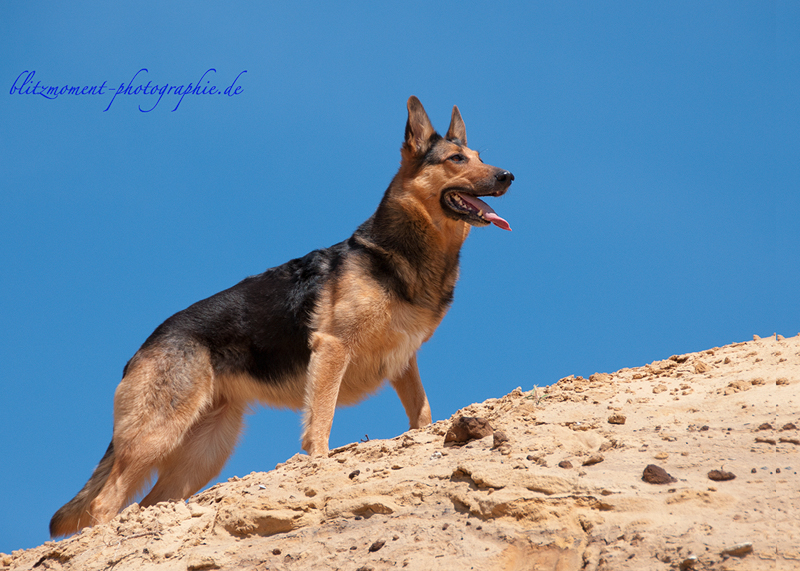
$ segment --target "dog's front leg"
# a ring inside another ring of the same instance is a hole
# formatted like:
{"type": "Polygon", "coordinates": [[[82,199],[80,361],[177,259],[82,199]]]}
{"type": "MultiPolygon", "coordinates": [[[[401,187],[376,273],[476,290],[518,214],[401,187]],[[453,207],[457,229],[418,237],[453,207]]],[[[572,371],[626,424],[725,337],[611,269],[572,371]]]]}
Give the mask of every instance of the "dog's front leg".
{"type": "Polygon", "coordinates": [[[410,428],[414,429],[426,426],[430,424],[432,420],[431,411],[420,377],[416,359],[416,355],[412,355],[408,365],[403,372],[391,381],[405,409],[409,419],[410,428]]]}
{"type": "Polygon", "coordinates": [[[329,334],[315,333],[312,340],[312,351],[309,367],[308,382],[305,393],[304,414],[304,428],[301,447],[311,456],[327,456],[329,450],[328,444],[331,427],[340,387],[345,372],[349,363],[350,356],[346,346],[337,338],[329,334]]]}

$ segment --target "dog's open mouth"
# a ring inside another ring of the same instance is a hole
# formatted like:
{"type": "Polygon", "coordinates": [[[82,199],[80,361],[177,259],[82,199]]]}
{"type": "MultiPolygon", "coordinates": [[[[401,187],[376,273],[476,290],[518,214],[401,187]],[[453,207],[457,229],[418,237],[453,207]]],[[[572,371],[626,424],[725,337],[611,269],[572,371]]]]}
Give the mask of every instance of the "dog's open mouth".
{"type": "MultiPolygon", "coordinates": [[[[445,193],[443,197],[443,202],[462,219],[471,224],[477,226],[484,226],[491,223],[505,230],[511,230],[509,223],[501,217],[487,204],[476,196],[469,194],[462,190],[452,190],[445,193]]],[[[497,192],[489,196],[498,196],[503,193],[497,192]]]]}

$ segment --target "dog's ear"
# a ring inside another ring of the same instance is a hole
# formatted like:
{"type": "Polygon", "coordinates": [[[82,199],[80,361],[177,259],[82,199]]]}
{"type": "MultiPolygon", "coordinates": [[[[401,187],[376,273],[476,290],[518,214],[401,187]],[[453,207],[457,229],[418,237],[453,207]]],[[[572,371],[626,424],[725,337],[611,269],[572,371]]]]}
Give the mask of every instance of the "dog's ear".
{"type": "Polygon", "coordinates": [[[447,140],[454,141],[458,141],[463,146],[467,146],[467,140],[465,126],[459,110],[457,106],[453,107],[450,125],[445,137],[447,140]]]}
{"type": "Polygon", "coordinates": [[[404,148],[413,155],[422,156],[428,149],[430,144],[429,140],[435,131],[421,103],[417,97],[411,96],[408,100],[407,104],[408,112],[408,119],[405,131],[405,139],[404,148]]]}

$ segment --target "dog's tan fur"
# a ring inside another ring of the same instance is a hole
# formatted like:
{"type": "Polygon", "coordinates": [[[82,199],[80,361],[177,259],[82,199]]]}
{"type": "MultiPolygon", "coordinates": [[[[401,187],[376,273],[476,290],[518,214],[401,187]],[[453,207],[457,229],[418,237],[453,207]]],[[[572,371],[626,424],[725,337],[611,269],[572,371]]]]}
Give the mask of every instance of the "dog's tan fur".
{"type": "Polygon", "coordinates": [[[284,375],[278,382],[264,382],[243,371],[216,370],[209,347],[189,336],[148,341],[130,361],[115,395],[114,433],[111,446],[84,489],[52,517],[51,535],[66,535],[86,526],[110,521],[139,491],[155,470],[159,478],[140,505],[189,497],[219,473],[238,439],[244,413],[253,402],[304,410],[302,446],[311,456],[326,456],[335,406],[357,403],[389,379],[405,408],[412,429],[431,423],[431,411],[417,368],[416,351],[434,332],[448,308],[458,274],[458,253],[472,226],[443,209],[442,194],[446,188],[494,188],[493,196],[504,193],[514,176],[483,163],[476,152],[466,147],[466,131],[458,109],[454,107],[448,132],[443,139],[437,136],[420,102],[413,96],[408,103],[409,114],[401,166],[373,219],[369,232],[354,233],[336,271],[325,273],[309,321],[310,358],[306,370],[284,375]],[[399,295],[370,264],[375,255],[389,265],[403,295],[399,295]],[[456,152],[466,159],[457,163],[446,158],[456,152]]]}

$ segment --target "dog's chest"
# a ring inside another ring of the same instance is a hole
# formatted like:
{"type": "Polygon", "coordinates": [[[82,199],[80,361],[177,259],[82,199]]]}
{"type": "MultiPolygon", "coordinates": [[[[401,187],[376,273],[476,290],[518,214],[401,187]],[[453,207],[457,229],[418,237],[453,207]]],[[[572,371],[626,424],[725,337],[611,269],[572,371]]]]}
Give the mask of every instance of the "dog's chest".
{"type": "Polygon", "coordinates": [[[345,373],[339,395],[339,404],[349,404],[357,402],[380,387],[384,380],[391,380],[398,377],[405,369],[422,344],[432,335],[441,318],[429,311],[402,304],[392,308],[391,315],[378,327],[372,328],[354,345],[350,363],[345,373]]]}

